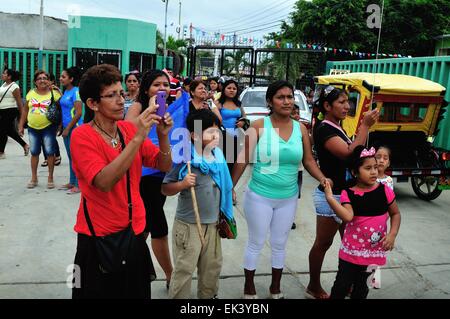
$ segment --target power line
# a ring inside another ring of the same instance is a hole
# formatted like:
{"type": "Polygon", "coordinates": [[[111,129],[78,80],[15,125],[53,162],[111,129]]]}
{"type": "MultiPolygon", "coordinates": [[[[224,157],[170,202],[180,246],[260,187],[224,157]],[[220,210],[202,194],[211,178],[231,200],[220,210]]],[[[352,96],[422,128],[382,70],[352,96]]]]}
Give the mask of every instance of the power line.
{"type": "Polygon", "coordinates": [[[281,25],[283,20],[276,20],[274,21],[273,21],[259,25],[253,26],[247,28],[235,30],[234,31],[233,33],[235,33],[243,31],[252,30],[270,25],[275,25],[273,24],[280,25],[281,25]]]}
{"type": "Polygon", "coordinates": [[[221,28],[220,33],[232,33],[236,31],[238,29],[248,25],[252,25],[252,23],[253,23],[253,26],[258,26],[262,25],[261,23],[265,18],[269,18],[273,19],[269,21],[278,21],[285,20],[289,17],[289,13],[285,13],[280,15],[275,18],[274,17],[275,15],[281,13],[279,12],[283,11],[287,9],[281,9],[281,10],[260,18],[259,21],[254,21],[254,22],[250,23],[247,21],[242,24],[238,24],[234,26],[232,27],[234,28],[228,28],[224,30],[222,29],[221,28]]]}
{"type": "Polygon", "coordinates": [[[215,30],[226,28],[237,23],[241,23],[243,19],[251,19],[251,20],[267,12],[267,11],[275,8],[285,4],[292,0],[285,0],[285,1],[274,3],[265,8],[263,8],[249,15],[248,14],[235,18],[235,19],[224,24],[215,26],[214,29],[215,30]]]}
{"type": "MultiPolygon", "coordinates": [[[[206,28],[204,30],[217,32],[222,33],[230,31],[234,31],[232,29],[239,27],[243,27],[245,25],[251,23],[259,22],[265,18],[271,18],[275,15],[293,6],[293,3],[286,3],[289,1],[285,1],[280,4],[278,3],[264,9],[257,14],[243,16],[235,22],[227,23],[229,24],[215,26],[214,28],[206,28]],[[279,10],[268,12],[269,11],[276,8],[280,9],[279,10]],[[281,10],[280,8],[281,5],[281,10]]],[[[286,13],[279,17],[282,18],[286,17],[290,13],[286,13]]]]}

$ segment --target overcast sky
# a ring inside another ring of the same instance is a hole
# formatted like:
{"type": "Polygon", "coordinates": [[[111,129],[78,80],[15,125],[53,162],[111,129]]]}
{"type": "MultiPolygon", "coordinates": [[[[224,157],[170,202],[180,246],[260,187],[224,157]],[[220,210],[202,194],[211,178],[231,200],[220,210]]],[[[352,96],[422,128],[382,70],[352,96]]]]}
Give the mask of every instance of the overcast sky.
{"type": "MultiPolygon", "coordinates": [[[[232,33],[236,31],[239,36],[261,37],[270,32],[279,31],[279,20],[286,19],[293,8],[296,0],[227,0],[223,1],[199,0],[182,0],[182,25],[188,25],[192,23],[196,27],[208,32],[232,33]]],[[[164,24],[165,4],[160,0],[44,0],[44,15],[67,19],[67,15],[79,12],[82,15],[124,18],[140,20],[157,24],[160,31],[164,31],[164,24]]],[[[0,0],[0,11],[18,13],[30,13],[39,14],[40,6],[40,0],[0,0]]],[[[169,0],[168,21],[168,33],[175,35],[178,24],[179,0],[169,0]]]]}

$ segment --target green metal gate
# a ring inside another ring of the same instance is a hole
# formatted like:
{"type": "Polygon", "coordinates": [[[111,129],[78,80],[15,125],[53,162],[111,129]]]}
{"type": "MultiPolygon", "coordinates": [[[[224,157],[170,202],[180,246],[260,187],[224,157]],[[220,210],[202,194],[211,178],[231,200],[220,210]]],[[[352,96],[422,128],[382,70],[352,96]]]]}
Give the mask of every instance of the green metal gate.
{"type": "MultiPolygon", "coordinates": [[[[34,74],[38,69],[38,50],[0,48],[0,66],[2,70],[8,68],[16,70],[20,72],[20,78],[18,82],[20,86],[23,98],[30,89],[34,87],[33,78],[34,78],[34,74]]],[[[42,69],[47,72],[55,75],[56,79],[56,84],[59,85],[59,76],[63,69],[67,67],[67,51],[43,51],[43,58],[42,69]]]]}

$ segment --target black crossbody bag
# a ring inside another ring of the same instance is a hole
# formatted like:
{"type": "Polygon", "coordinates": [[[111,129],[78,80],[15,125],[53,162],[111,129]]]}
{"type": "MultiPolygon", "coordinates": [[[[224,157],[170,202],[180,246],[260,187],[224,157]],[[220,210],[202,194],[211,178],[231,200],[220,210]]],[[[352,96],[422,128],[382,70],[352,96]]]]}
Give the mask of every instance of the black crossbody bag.
{"type": "MultiPolygon", "coordinates": [[[[83,204],[85,217],[90,231],[95,241],[100,270],[104,273],[119,273],[125,271],[129,262],[132,257],[132,253],[136,246],[138,237],[135,234],[132,228],[132,202],[130,184],[130,174],[128,169],[126,174],[127,182],[128,212],[129,210],[129,223],[126,228],[118,232],[104,236],[96,236],[88,211],[85,198],[83,198],[83,204]]],[[[125,147],[124,139],[119,129],[118,132],[122,146],[122,152],[125,147]]]]}

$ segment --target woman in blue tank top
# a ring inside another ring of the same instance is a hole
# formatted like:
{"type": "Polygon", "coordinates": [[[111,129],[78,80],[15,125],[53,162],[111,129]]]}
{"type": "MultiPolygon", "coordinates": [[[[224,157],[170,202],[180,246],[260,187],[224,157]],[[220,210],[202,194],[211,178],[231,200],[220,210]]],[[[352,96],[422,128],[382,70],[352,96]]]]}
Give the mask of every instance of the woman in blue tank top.
{"type": "Polygon", "coordinates": [[[215,104],[219,110],[221,116],[222,124],[226,131],[226,140],[223,141],[223,149],[226,160],[227,159],[229,170],[231,171],[236,160],[239,151],[238,147],[240,138],[244,134],[240,134],[245,126],[245,112],[241,105],[241,103],[238,98],[238,84],[235,80],[231,79],[222,84],[222,93],[219,99],[215,104]],[[239,119],[243,120],[238,121],[239,119]]]}
{"type": "Polygon", "coordinates": [[[312,154],[309,133],[304,125],[292,120],[290,116],[294,106],[294,88],[288,81],[277,81],[269,86],[266,95],[266,100],[271,111],[270,116],[253,122],[251,128],[247,131],[245,149],[239,154],[237,162],[232,171],[233,184],[236,185],[249,162],[249,158],[254,161],[252,177],[245,195],[244,211],[247,222],[249,239],[245,250],[244,265],[245,282],[244,289],[244,299],[258,299],[254,283],[254,276],[259,255],[263,247],[269,230],[272,255],[272,281],[269,289],[272,299],[280,299],[284,297],[280,288],[280,283],[286,254],[285,250],[288,237],[297,209],[298,186],[297,182],[299,166],[302,162],[307,171],[323,185],[327,179],[316,164],[312,154]]]}

